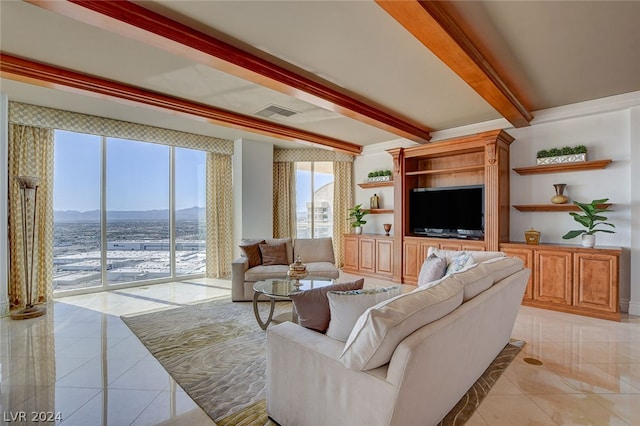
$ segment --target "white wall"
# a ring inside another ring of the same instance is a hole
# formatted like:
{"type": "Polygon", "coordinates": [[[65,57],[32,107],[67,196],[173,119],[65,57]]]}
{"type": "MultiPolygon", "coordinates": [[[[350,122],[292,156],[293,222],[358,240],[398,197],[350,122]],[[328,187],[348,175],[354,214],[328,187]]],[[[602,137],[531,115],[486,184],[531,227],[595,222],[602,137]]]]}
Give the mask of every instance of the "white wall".
{"type": "Polygon", "coordinates": [[[8,315],[8,272],[9,264],[8,241],[8,139],[8,97],[4,94],[0,92],[0,316],[8,315]]]}
{"type": "MultiPolygon", "coordinates": [[[[620,290],[621,307],[636,315],[640,315],[640,146],[640,91],[628,94],[537,112],[530,126],[518,129],[506,127],[503,120],[439,132],[433,135],[435,140],[465,135],[503,126],[516,140],[511,146],[511,168],[535,165],[536,152],[541,149],[582,144],[589,148],[588,159],[594,160],[611,158],[613,162],[606,169],[575,172],[521,176],[511,171],[511,204],[548,204],[555,193],[553,183],[567,183],[566,194],[573,200],[589,202],[597,198],[609,198],[614,207],[606,215],[616,226],[616,234],[597,233],[597,246],[622,247],[620,290]]],[[[570,229],[580,229],[580,225],[566,212],[521,212],[511,208],[510,236],[512,241],[524,241],[524,232],[532,227],[540,231],[542,243],[580,244],[579,239],[563,240],[562,236],[570,229]]],[[[392,147],[386,143],[383,149],[368,146],[354,164],[356,182],[364,182],[368,172],[378,167],[392,164],[391,156],[383,150],[392,147]]],[[[368,198],[373,192],[356,187],[356,201],[368,206],[368,198]]],[[[382,222],[377,218],[372,221],[374,231],[365,228],[365,232],[378,233],[382,222]]],[[[397,146],[412,146],[407,140],[399,140],[390,145],[397,146]]]]}
{"type": "Polygon", "coordinates": [[[273,238],[273,217],[272,213],[273,197],[273,145],[265,142],[259,142],[246,139],[241,139],[234,142],[233,168],[234,216],[233,232],[234,250],[233,255],[235,259],[240,253],[238,246],[242,238],[273,238]]]}
{"type": "Polygon", "coordinates": [[[629,313],[635,315],[640,315],[640,105],[630,109],[629,113],[630,129],[630,156],[631,160],[630,175],[631,188],[630,189],[631,221],[630,225],[631,229],[630,260],[631,265],[630,272],[630,292],[629,313]]]}
{"type": "MultiPolygon", "coordinates": [[[[369,172],[380,170],[391,170],[393,173],[393,163],[391,155],[385,151],[387,149],[400,146],[410,146],[415,145],[415,143],[403,140],[389,142],[363,148],[362,155],[355,157],[354,166],[355,204],[361,204],[364,209],[370,208],[370,197],[375,194],[380,197],[380,209],[391,209],[395,208],[395,202],[393,194],[393,187],[386,187],[363,189],[356,185],[359,183],[367,182],[369,172]]],[[[388,223],[394,224],[393,214],[371,214],[364,217],[367,222],[363,227],[363,232],[369,234],[384,234],[383,224],[388,223]]],[[[389,234],[393,235],[395,230],[393,226],[389,234]]]]}

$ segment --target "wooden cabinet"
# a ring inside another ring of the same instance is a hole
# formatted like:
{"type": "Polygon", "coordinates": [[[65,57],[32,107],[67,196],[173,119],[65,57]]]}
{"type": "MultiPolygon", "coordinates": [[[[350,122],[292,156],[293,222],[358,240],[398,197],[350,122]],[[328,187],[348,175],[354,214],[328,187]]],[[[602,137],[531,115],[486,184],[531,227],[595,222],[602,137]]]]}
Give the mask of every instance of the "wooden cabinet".
{"type": "Polygon", "coordinates": [[[556,304],[567,305],[571,305],[572,301],[572,252],[541,250],[534,251],[534,287],[533,300],[556,304]]]}
{"type": "Polygon", "coordinates": [[[393,158],[394,166],[394,227],[396,234],[394,241],[394,255],[402,282],[415,283],[426,252],[423,247],[430,245],[444,249],[457,250],[484,250],[497,251],[500,243],[509,241],[509,218],[510,210],[509,187],[509,147],[514,139],[503,130],[494,130],[407,148],[396,148],[388,150],[393,158]],[[415,188],[432,188],[469,185],[484,185],[484,238],[480,240],[457,239],[439,240],[415,235],[410,228],[410,193],[415,188]]]}
{"type": "Polygon", "coordinates": [[[344,234],[345,248],[345,262],[343,268],[345,272],[369,276],[389,278],[393,278],[394,265],[393,248],[393,237],[382,235],[364,234],[360,235],[352,234],[344,234]]]}
{"type": "Polygon", "coordinates": [[[499,248],[508,255],[518,257],[525,261],[525,266],[531,268],[532,274],[522,303],[526,305],[618,321],[620,320],[619,299],[619,260],[621,248],[587,248],[557,244],[528,245],[521,243],[503,243],[499,248]]]}
{"type": "Polygon", "coordinates": [[[596,253],[575,253],[573,257],[573,305],[584,308],[601,310],[609,312],[616,312],[618,305],[618,256],[613,256],[608,254],[596,253]],[[611,283],[616,283],[616,285],[611,285],[611,283]]]}
{"type": "MultiPolygon", "coordinates": [[[[533,269],[534,261],[533,257],[534,253],[533,250],[517,248],[508,248],[503,246],[501,249],[507,256],[520,258],[524,263],[525,268],[533,269]]],[[[533,274],[529,278],[523,298],[523,300],[529,300],[533,299],[533,274]]]]}

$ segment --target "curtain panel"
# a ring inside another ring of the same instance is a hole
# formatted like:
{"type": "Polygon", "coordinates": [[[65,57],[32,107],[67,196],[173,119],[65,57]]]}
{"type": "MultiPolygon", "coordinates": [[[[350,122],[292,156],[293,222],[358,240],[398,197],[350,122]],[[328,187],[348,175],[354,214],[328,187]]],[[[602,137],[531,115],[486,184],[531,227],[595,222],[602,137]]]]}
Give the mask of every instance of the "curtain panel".
{"type": "Polygon", "coordinates": [[[348,221],[348,209],[353,207],[353,162],[346,162],[338,161],[333,163],[334,171],[334,198],[333,202],[334,206],[333,235],[334,249],[336,264],[340,269],[344,264],[344,234],[349,233],[350,229],[348,221]]]}
{"type": "Polygon", "coordinates": [[[52,283],[53,239],[53,173],[54,131],[49,129],[13,124],[9,124],[8,164],[9,184],[8,206],[9,214],[9,245],[10,267],[8,294],[10,309],[20,309],[26,305],[24,284],[28,265],[25,265],[23,253],[23,233],[21,197],[21,188],[15,176],[39,176],[39,183],[37,192],[36,219],[33,265],[33,303],[43,303],[51,300],[53,293],[52,283]]]}
{"type": "Polygon", "coordinates": [[[296,191],[295,168],[295,163],[289,162],[273,162],[273,238],[296,238],[296,191]]]}
{"type": "Polygon", "coordinates": [[[207,156],[206,172],[207,186],[207,205],[206,209],[207,225],[207,243],[206,276],[213,278],[230,276],[231,272],[232,252],[233,245],[232,238],[232,221],[233,203],[232,180],[232,161],[229,155],[216,154],[209,152],[207,156]]]}

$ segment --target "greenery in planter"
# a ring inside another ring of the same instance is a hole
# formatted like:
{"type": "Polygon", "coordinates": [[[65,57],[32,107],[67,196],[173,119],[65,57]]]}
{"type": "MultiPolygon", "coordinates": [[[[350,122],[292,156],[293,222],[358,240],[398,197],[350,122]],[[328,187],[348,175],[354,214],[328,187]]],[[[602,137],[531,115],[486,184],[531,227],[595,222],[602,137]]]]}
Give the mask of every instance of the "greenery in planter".
{"type": "Polygon", "coordinates": [[[598,214],[607,210],[596,207],[599,204],[607,203],[608,199],[597,199],[588,204],[575,201],[573,203],[579,207],[583,214],[572,212],[568,213],[586,229],[572,230],[566,233],[562,238],[565,239],[571,239],[583,234],[592,235],[597,232],[614,233],[616,232],[611,230],[596,228],[599,225],[605,225],[614,228],[616,227],[611,223],[605,222],[608,218],[598,214]]]}
{"type": "Polygon", "coordinates": [[[368,178],[371,178],[385,176],[391,176],[392,174],[391,170],[380,170],[378,171],[373,171],[368,173],[368,178]]]}
{"type": "Polygon", "coordinates": [[[578,145],[574,147],[567,146],[560,148],[554,148],[547,150],[542,150],[538,151],[536,157],[539,158],[554,157],[563,155],[582,154],[587,154],[587,147],[584,145],[578,145]]]}
{"type": "Polygon", "coordinates": [[[363,220],[363,217],[368,214],[369,214],[369,210],[362,210],[362,204],[358,204],[352,208],[348,209],[349,213],[349,221],[351,222],[351,226],[355,228],[356,227],[366,224],[366,221],[363,220]]]}

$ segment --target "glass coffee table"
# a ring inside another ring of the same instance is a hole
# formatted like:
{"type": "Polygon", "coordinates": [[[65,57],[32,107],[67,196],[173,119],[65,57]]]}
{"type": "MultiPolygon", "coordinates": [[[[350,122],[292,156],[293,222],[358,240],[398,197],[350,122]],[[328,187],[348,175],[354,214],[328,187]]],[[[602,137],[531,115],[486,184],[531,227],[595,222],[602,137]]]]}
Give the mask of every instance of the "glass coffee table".
{"type": "MultiPolygon", "coordinates": [[[[260,327],[265,331],[273,319],[273,317],[276,301],[282,301],[291,300],[289,295],[316,288],[324,287],[335,284],[335,280],[327,278],[310,276],[298,280],[290,278],[273,278],[255,282],[253,286],[254,291],[253,304],[253,308],[256,319],[260,327]],[[270,306],[269,314],[265,322],[262,320],[258,309],[258,301],[261,295],[269,298],[270,306]]],[[[294,307],[292,307],[292,320],[297,323],[297,314],[294,307]]]]}

